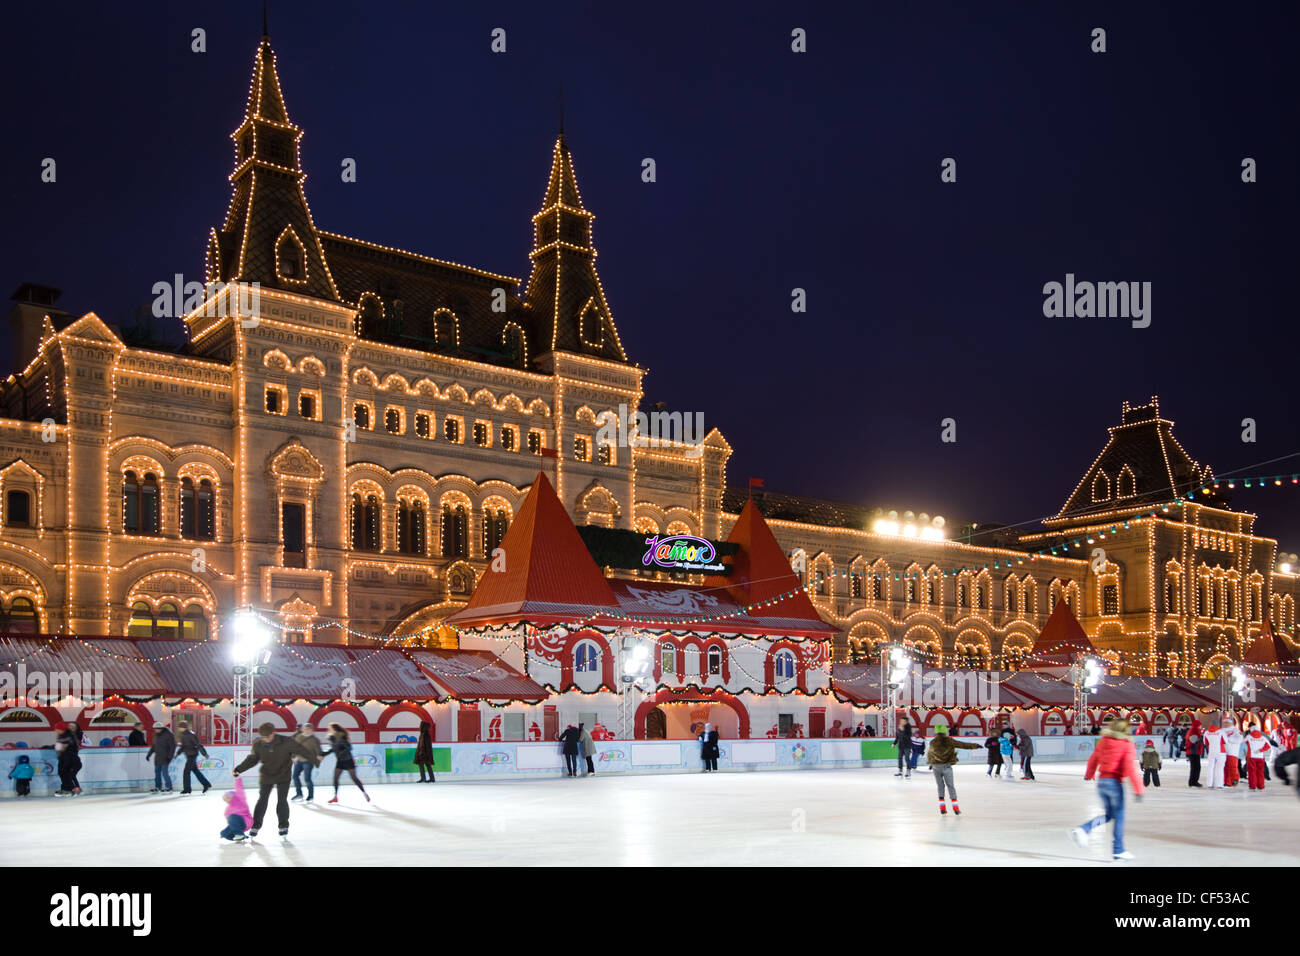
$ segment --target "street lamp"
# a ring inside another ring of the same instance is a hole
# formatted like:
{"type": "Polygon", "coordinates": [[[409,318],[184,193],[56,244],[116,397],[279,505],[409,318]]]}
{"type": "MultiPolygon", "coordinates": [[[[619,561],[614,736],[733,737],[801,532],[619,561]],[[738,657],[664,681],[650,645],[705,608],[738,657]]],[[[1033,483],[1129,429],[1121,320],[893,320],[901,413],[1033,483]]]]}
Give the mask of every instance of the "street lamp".
{"type": "Polygon", "coordinates": [[[248,744],[251,740],[251,725],[254,702],[254,676],[266,673],[270,654],[271,632],[250,608],[236,612],[230,623],[235,642],[231,651],[231,672],[234,679],[232,702],[234,709],[234,721],[232,741],[235,745],[248,744]]]}
{"type": "Polygon", "coordinates": [[[1072,673],[1075,695],[1075,731],[1081,734],[1088,725],[1087,716],[1087,704],[1089,696],[1101,682],[1103,672],[1101,662],[1094,658],[1081,655],[1072,669],[1072,673]]]}
{"type": "Polygon", "coordinates": [[[650,643],[632,634],[627,634],[618,645],[620,654],[619,678],[622,685],[620,697],[620,738],[629,739],[635,731],[629,731],[630,712],[632,709],[632,690],[638,690],[638,699],[653,683],[653,661],[650,643]]]}
{"type": "Polygon", "coordinates": [[[903,646],[890,645],[883,651],[881,659],[881,685],[884,708],[881,732],[882,737],[892,736],[895,731],[896,713],[913,662],[903,646]]]}

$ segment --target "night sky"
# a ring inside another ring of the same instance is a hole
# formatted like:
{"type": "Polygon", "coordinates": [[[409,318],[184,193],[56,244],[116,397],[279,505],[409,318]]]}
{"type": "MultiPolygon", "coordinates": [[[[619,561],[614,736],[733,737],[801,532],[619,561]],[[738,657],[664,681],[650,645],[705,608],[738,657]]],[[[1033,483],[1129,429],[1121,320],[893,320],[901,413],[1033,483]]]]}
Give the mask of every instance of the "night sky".
{"type": "MultiPolygon", "coordinates": [[[[317,227],[527,279],[531,224],[545,187],[563,85],[567,134],[585,204],[594,213],[598,266],[628,358],[648,369],[646,401],[702,414],[731,441],[730,483],[761,475],[768,489],[979,521],[1021,522],[1056,513],[1119,419],[1121,401],[1143,403],[1154,393],[1188,453],[1220,474],[1300,471],[1300,457],[1259,464],[1300,450],[1293,400],[1297,191],[1297,4],[1009,3],[802,4],[749,2],[722,13],[707,4],[343,3],[272,0],[269,29],[290,118],[301,127],[307,194],[317,227]],[[1070,272],[1082,280],[1152,282],[1152,325],[1135,330],[1126,319],[1044,318],[1042,286],[1070,272]],[[940,419],[956,418],[958,443],[940,443],[940,419]],[[341,158],[357,159],[358,183],[340,182],[341,158]],[[489,52],[492,28],[506,28],[508,53],[489,52]],[[1259,182],[1241,183],[1242,157],[1257,159],[1259,182]],[[958,182],[940,183],[942,158],[956,158],[958,182]],[[792,28],[807,30],[808,53],[790,52],[792,28]],[[792,288],[807,290],[808,313],[791,313],[792,288]],[[1090,52],[1091,30],[1107,29],[1107,53],[1090,52]],[[1258,443],[1240,441],[1244,417],[1257,419],[1258,443]],[[658,182],[641,182],[642,158],[657,160],[658,182]]],[[[0,293],[32,280],[63,288],[62,307],[125,325],[175,271],[200,280],[207,231],[221,220],[262,17],[258,0],[210,4],[23,4],[5,8],[3,196],[7,223],[0,240],[0,293]],[[57,184],[39,182],[45,156],[58,160],[57,184]],[[192,28],[207,29],[207,53],[190,52],[192,28]]],[[[1300,550],[1300,487],[1237,496],[1285,550],[1300,550]]]]}

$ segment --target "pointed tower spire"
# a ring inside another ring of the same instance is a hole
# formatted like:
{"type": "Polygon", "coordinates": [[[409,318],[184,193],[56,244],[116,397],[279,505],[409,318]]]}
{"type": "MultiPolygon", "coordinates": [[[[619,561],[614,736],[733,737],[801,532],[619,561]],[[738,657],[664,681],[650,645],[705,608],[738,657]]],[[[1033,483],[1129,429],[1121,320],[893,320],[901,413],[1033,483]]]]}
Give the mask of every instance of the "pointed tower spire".
{"type": "Polygon", "coordinates": [[[231,134],[236,144],[236,166],[231,175],[232,198],[224,225],[210,234],[207,255],[207,276],[209,280],[257,282],[261,285],[323,299],[338,300],[338,295],[301,186],[306,177],[301,167],[299,147],[302,131],[290,121],[282,94],[269,37],[264,35],[258,47],[243,123],[231,134]]]}
{"type": "Polygon", "coordinates": [[[553,148],[553,160],[541,210],[534,217],[534,245],[529,257],[534,265],[526,289],[526,302],[537,319],[539,341],[533,354],[555,351],[567,351],[619,361],[627,361],[595,268],[596,251],[592,242],[592,214],[584,208],[577,184],[570,152],[562,129],[553,148]]]}

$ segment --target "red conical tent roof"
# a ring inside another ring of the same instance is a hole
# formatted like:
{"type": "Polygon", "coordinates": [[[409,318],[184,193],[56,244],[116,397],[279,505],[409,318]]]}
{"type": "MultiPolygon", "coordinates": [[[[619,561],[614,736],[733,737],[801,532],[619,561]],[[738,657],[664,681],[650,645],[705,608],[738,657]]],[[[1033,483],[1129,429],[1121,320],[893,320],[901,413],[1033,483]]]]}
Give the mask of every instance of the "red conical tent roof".
{"type": "Polygon", "coordinates": [[[1068,658],[1078,653],[1093,654],[1097,651],[1065,600],[1059,599],[1033,646],[1032,655],[1036,658],[1068,658]]]}
{"type": "Polygon", "coordinates": [[[724,586],[740,604],[747,605],[779,599],[770,612],[761,612],[756,609],[753,613],[769,613],[773,616],[823,621],[803,589],[801,580],[793,571],[788,557],[751,498],[746,503],[728,535],[727,541],[740,545],[740,549],[732,558],[733,571],[731,577],[710,577],[705,586],[724,586]]]}
{"type": "Polygon", "coordinates": [[[600,569],[595,563],[549,480],[540,471],[501,544],[505,559],[505,571],[488,570],[482,575],[466,608],[449,617],[448,623],[463,625],[493,619],[535,619],[564,610],[571,616],[575,610],[618,607],[618,602],[600,569]]]}
{"type": "Polygon", "coordinates": [[[1296,663],[1294,656],[1290,649],[1273,628],[1270,620],[1266,617],[1263,622],[1260,634],[1251,645],[1243,659],[1243,663],[1276,666],[1292,665],[1296,663]]]}

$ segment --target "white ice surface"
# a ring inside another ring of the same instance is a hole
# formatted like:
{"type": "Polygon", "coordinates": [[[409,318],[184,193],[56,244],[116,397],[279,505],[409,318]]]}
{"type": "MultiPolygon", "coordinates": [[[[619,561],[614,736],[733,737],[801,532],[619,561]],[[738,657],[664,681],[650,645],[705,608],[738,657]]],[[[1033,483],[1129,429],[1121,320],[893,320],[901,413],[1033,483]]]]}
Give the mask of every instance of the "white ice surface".
{"type": "Polygon", "coordinates": [[[1263,793],[1248,793],[1244,783],[1229,791],[1188,790],[1186,762],[1166,762],[1162,787],[1137,804],[1128,793],[1127,847],[1138,858],[1131,864],[1109,863],[1109,836],[1080,851],[1067,834],[1099,805],[1093,785],[1083,782],[1081,763],[1036,766],[1037,782],[989,780],[979,764],[955,769],[963,816],[940,816],[931,775],[920,770],[904,781],[885,769],[821,770],[458,782],[376,785],[370,805],[350,783],[341,788],[341,804],[329,806],[330,787],[317,787],[315,805],[292,804],[290,838],[283,842],[276,833],[273,802],[263,831],[251,845],[232,845],[218,839],[223,802],[218,791],[187,796],[135,794],[66,798],[5,799],[0,805],[0,866],[250,866],[619,864],[678,865],[701,859],[754,865],[877,864],[1064,866],[1068,865],[1293,866],[1300,864],[1300,798],[1272,781],[1263,793]]]}

